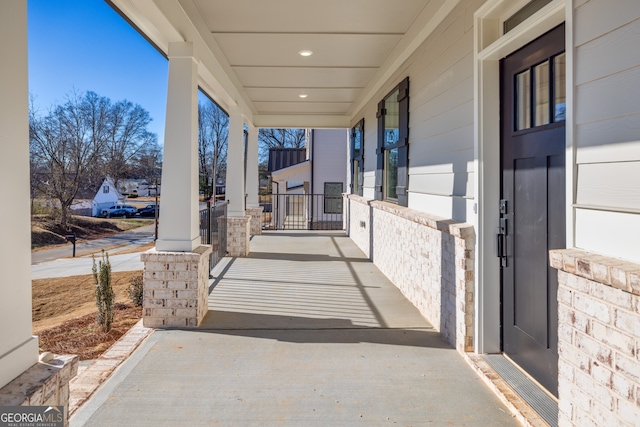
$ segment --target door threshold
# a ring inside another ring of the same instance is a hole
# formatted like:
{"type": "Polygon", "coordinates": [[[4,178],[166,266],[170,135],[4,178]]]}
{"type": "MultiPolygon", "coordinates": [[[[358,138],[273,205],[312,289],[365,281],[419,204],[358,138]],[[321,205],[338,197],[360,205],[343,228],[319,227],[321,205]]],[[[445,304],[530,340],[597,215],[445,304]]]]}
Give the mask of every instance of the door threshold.
{"type": "Polygon", "coordinates": [[[517,393],[524,402],[528,405],[551,427],[558,427],[558,404],[557,399],[528,375],[524,372],[509,359],[502,354],[486,354],[479,357],[485,361],[488,366],[517,393]]]}

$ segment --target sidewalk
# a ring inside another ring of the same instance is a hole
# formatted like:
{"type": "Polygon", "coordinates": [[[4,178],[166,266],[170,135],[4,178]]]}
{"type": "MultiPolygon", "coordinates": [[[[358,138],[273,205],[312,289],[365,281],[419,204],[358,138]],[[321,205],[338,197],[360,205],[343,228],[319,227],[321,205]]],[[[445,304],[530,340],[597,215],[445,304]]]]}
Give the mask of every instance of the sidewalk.
{"type": "Polygon", "coordinates": [[[109,426],[116,425],[149,426],[165,425],[172,426],[354,426],[391,425],[414,426],[519,426],[504,406],[457,352],[451,348],[387,279],[366,259],[349,238],[340,233],[274,233],[253,237],[251,256],[244,258],[226,259],[214,269],[208,315],[196,330],[155,330],[71,419],[71,426],[109,426]]]}
{"type": "MultiPolygon", "coordinates": [[[[32,280],[48,278],[65,277],[92,274],[93,259],[91,255],[86,256],[73,258],[63,258],[32,265],[32,280]]],[[[112,272],[129,271],[143,270],[144,265],[140,259],[140,252],[136,252],[119,255],[109,255],[109,259],[112,272]]],[[[96,256],[96,263],[102,259],[100,252],[96,256]]]]}

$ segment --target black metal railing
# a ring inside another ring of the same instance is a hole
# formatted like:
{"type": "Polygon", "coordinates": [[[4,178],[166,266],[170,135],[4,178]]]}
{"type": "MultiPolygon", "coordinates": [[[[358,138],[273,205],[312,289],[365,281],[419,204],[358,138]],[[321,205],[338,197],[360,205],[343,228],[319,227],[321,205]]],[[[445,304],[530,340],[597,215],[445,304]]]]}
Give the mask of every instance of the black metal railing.
{"type": "Polygon", "coordinates": [[[343,200],[342,195],[308,194],[272,194],[260,196],[260,205],[264,208],[262,216],[262,228],[269,230],[343,230],[343,200]]]}
{"type": "Polygon", "coordinates": [[[200,232],[201,242],[212,246],[212,253],[210,259],[210,268],[213,268],[227,252],[227,225],[226,221],[227,213],[227,202],[218,202],[213,205],[208,201],[208,207],[204,209],[200,210],[200,232]]]}

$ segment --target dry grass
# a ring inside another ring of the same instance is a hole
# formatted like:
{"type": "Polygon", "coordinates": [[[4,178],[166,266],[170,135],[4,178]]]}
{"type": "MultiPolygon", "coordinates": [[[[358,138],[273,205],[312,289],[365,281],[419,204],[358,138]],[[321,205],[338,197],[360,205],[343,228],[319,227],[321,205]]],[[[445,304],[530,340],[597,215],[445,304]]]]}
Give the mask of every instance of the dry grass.
{"type": "Polygon", "coordinates": [[[32,249],[50,248],[50,247],[62,244],[67,244],[64,235],[70,232],[74,232],[78,239],[88,240],[101,238],[109,236],[138,227],[151,224],[153,222],[148,219],[110,219],[75,216],[71,217],[68,224],[68,229],[63,229],[51,215],[32,215],[31,223],[32,241],[32,249]]]}
{"type": "MultiPolygon", "coordinates": [[[[95,287],[92,275],[32,280],[32,310],[33,330],[34,334],[38,334],[43,330],[59,326],[66,321],[97,312],[95,300],[95,287]]],[[[123,303],[129,302],[127,290],[132,277],[141,275],[142,271],[131,271],[127,272],[112,272],[112,284],[116,298],[116,302],[123,303]]]]}

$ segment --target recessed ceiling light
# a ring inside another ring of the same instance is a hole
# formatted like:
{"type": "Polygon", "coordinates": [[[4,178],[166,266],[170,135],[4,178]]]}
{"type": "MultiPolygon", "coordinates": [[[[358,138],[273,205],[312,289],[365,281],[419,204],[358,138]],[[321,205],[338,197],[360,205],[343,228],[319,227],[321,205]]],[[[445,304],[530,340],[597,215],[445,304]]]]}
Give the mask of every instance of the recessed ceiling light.
{"type": "Polygon", "coordinates": [[[306,57],[310,56],[314,53],[310,50],[302,50],[298,52],[299,54],[300,55],[306,57]]]}
{"type": "Polygon", "coordinates": [[[309,95],[305,94],[299,94],[299,97],[301,98],[305,98],[309,95]]]}

